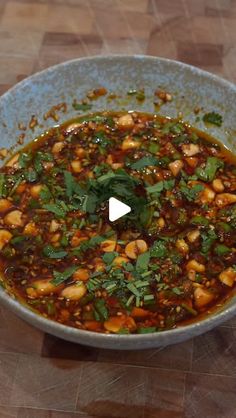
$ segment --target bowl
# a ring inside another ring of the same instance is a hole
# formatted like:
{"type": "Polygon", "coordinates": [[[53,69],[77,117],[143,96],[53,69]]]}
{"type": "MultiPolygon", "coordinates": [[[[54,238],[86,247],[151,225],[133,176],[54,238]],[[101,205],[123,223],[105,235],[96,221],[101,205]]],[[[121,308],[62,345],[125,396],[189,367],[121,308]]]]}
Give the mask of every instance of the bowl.
{"type": "MultiPolygon", "coordinates": [[[[9,148],[15,145],[19,135],[25,134],[25,143],[29,142],[39,135],[49,127],[56,124],[55,120],[46,117],[45,113],[53,106],[63,102],[68,105],[65,113],[58,111],[60,123],[78,115],[72,105],[74,99],[81,100],[88,91],[101,86],[105,87],[109,92],[114,92],[117,96],[112,100],[104,96],[93,102],[93,111],[108,109],[112,110],[136,110],[148,112],[156,111],[153,102],[153,93],[155,89],[162,89],[171,93],[173,100],[162,105],[157,113],[175,118],[181,113],[184,121],[213,135],[232,151],[236,153],[236,120],[235,116],[236,86],[214,75],[180,62],[153,57],[136,56],[116,56],[83,58],[66,62],[47,69],[28,78],[15,86],[0,98],[0,123],[1,129],[0,148],[9,148]],[[201,117],[196,118],[196,107],[202,112],[216,111],[223,116],[223,125],[219,127],[205,127],[201,117]],[[127,90],[145,88],[146,101],[139,102],[134,98],[127,99],[127,90]],[[21,130],[22,124],[27,127],[33,114],[36,122],[34,129],[21,130]]],[[[18,316],[32,325],[46,332],[69,341],[96,347],[112,349],[142,349],[170,345],[203,333],[213,328],[232,317],[236,314],[236,298],[233,294],[226,303],[203,318],[196,322],[158,333],[139,335],[110,335],[81,330],[60,324],[39,315],[7,293],[4,289],[0,288],[0,302],[11,310],[18,316]]]]}

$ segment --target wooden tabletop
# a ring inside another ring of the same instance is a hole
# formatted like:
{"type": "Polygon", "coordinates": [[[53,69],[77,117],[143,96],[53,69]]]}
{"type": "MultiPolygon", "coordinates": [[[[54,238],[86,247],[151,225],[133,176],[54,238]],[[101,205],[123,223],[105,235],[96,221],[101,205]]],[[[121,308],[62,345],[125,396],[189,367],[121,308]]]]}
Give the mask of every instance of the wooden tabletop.
{"type": "MultiPolygon", "coordinates": [[[[42,333],[21,321],[5,309],[0,307],[0,418],[12,417],[23,418],[134,418],[236,418],[236,319],[204,335],[176,346],[142,351],[121,352],[92,349],[66,342],[42,333]]],[[[236,82],[236,0],[31,0],[0,0],[0,92],[2,93],[18,81],[39,70],[63,61],[85,55],[120,53],[141,53],[177,59],[200,67],[236,82]]]]}

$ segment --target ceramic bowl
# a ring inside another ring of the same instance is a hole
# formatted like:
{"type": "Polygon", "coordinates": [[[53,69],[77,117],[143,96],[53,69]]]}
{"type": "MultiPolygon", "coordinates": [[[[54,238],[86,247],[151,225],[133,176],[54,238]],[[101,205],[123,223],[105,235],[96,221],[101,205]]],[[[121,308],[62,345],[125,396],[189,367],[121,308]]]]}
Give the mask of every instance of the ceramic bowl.
{"type": "MultiPolygon", "coordinates": [[[[211,74],[179,62],[154,57],[140,56],[111,56],[78,59],[60,64],[45,70],[26,79],[15,86],[0,98],[0,124],[1,128],[0,143],[1,148],[8,148],[14,145],[22,132],[19,128],[19,123],[29,126],[29,121],[32,115],[36,117],[38,124],[33,131],[28,128],[25,132],[25,143],[29,142],[55,123],[51,118],[45,120],[43,115],[54,105],[63,102],[67,103],[67,113],[60,113],[60,123],[79,114],[72,108],[73,99],[82,99],[89,90],[103,86],[110,92],[115,92],[118,96],[112,100],[108,100],[105,96],[93,102],[93,111],[108,109],[112,110],[131,109],[150,112],[154,112],[153,98],[154,89],[165,89],[172,94],[173,100],[165,104],[157,111],[161,114],[176,117],[182,112],[183,120],[191,123],[195,126],[212,134],[233,151],[236,151],[236,143],[235,139],[236,127],[235,107],[236,99],[236,87],[228,82],[211,74]],[[201,112],[209,112],[214,110],[223,116],[223,125],[219,128],[215,127],[207,128],[202,121],[201,112]],[[145,88],[146,100],[140,104],[134,97],[127,100],[126,91],[137,88],[145,88]],[[196,119],[195,108],[200,108],[200,116],[196,119]]],[[[46,332],[70,341],[96,347],[116,349],[142,349],[173,344],[203,333],[209,330],[232,317],[236,314],[236,298],[232,297],[225,305],[197,322],[159,333],[139,335],[109,335],[80,330],[66,326],[40,316],[11,296],[1,287],[0,292],[0,302],[24,320],[46,332]]]]}

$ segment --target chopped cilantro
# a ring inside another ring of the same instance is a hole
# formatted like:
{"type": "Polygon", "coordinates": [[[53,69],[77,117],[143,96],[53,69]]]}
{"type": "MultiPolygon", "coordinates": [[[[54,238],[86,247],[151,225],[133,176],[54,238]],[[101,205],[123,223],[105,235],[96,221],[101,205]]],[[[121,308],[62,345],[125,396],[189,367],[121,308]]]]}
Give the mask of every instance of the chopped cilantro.
{"type": "Polygon", "coordinates": [[[21,168],[26,168],[28,166],[32,159],[32,155],[33,154],[29,153],[22,152],[19,157],[18,161],[20,169],[21,168]]]}
{"type": "Polygon", "coordinates": [[[53,245],[48,245],[43,248],[43,253],[46,257],[56,259],[60,259],[66,257],[68,253],[67,252],[63,250],[59,250],[59,249],[52,246],[53,245]]]}
{"type": "Polygon", "coordinates": [[[215,176],[218,169],[223,167],[224,165],[223,161],[220,160],[216,157],[208,157],[204,168],[200,167],[197,168],[195,172],[199,179],[208,182],[212,182],[215,176]]]}
{"type": "Polygon", "coordinates": [[[56,286],[58,286],[64,282],[65,281],[72,276],[72,274],[76,271],[78,267],[76,266],[71,266],[62,272],[53,270],[53,274],[54,278],[51,281],[52,284],[56,286]]]}
{"type": "Polygon", "coordinates": [[[211,248],[212,245],[217,238],[217,236],[214,230],[209,229],[209,231],[208,232],[204,232],[201,234],[202,242],[202,252],[205,254],[207,254],[211,248]]]}
{"type": "Polygon", "coordinates": [[[183,289],[182,291],[179,287],[175,287],[171,289],[173,293],[177,295],[178,296],[183,294],[183,289]]]}
{"type": "Polygon", "coordinates": [[[54,214],[60,218],[64,218],[66,214],[66,212],[61,205],[57,204],[44,204],[42,207],[50,212],[54,213],[54,214]]]}
{"type": "Polygon", "coordinates": [[[152,156],[147,156],[138,160],[131,164],[131,168],[135,170],[140,170],[148,166],[156,166],[158,161],[156,157],[152,156]]]}
{"type": "Polygon", "coordinates": [[[92,142],[99,145],[102,149],[106,148],[107,146],[111,144],[111,143],[108,137],[104,131],[99,131],[95,133],[93,137],[92,142]]]}
{"type": "Polygon", "coordinates": [[[154,142],[150,143],[150,144],[148,148],[148,151],[153,154],[155,154],[159,151],[160,147],[160,145],[155,142],[154,142]]]}
{"type": "Polygon", "coordinates": [[[136,269],[139,271],[144,271],[148,269],[148,267],[150,259],[150,253],[148,250],[147,252],[140,254],[137,259],[136,264],[136,269]]]}
{"type": "Polygon", "coordinates": [[[191,224],[203,226],[208,226],[209,224],[209,220],[206,218],[200,215],[195,215],[197,216],[192,217],[190,221],[191,224]]]}
{"type": "Polygon", "coordinates": [[[6,182],[5,175],[2,173],[0,173],[0,198],[4,197],[5,195],[5,180],[6,182]]]}
{"type": "Polygon", "coordinates": [[[137,332],[139,333],[137,334],[142,334],[153,333],[157,331],[157,328],[155,327],[141,327],[139,328],[138,328],[137,332]]]}
{"type": "Polygon", "coordinates": [[[24,177],[26,181],[30,182],[34,182],[36,181],[38,176],[36,171],[32,169],[29,170],[24,172],[24,177]]]}
{"type": "Polygon", "coordinates": [[[203,121],[206,123],[209,123],[215,125],[219,127],[221,127],[222,123],[223,123],[223,119],[221,115],[213,111],[213,112],[206,113],[203,117],[203,121]]]}
{"type": "Polygon", "coordinates": [[[191,186],[188,186],[184,180],[181,180],[179,184],[181,193],[187,200],[191,202],[196,200],[200,192],[204,190],[204,186],[200,184],[196,184],[191,186]]]}
{"type": "Polygon", "coordinates": [[[150,253],[151,257],[164,258],[167,256],[168,252],[167,245],[164,241],[160,240],[156,240],[158,241],[155,241],[150,251],[150,253]]]}
{"type": "Polygon", "coordinates": [[[219,256],[223,256],[231,252],[231,249],[225,245],[221,244],[219,244],[215,247],[214,252],[219,256]]]}
{"type": "Polygon", "coordinates": [[[75,110],[82,111],[86,111],[91,109],[92,107],[92,105],[91,104],[81,103],[73,103],[73,105],[72,105],[75,110]]]}
{"type": "Polygon", "coordinates": [[[112,263],[115,258],[118,254],[117,252],[106,252],[103,256],[102,258],[105,263],[109,265],[110,264],[112,263]]]}

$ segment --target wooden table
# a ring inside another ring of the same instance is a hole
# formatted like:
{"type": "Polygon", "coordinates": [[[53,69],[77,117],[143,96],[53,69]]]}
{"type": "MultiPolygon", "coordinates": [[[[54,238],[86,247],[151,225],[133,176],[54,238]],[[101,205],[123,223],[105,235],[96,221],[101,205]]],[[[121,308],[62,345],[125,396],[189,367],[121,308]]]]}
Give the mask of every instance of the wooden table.
{"type": "MultiPolygon", "coordinates": [[[[135,352],[108,351],[88,348],[61,341],[51,336],[46,335],[22,322],[5,309],[0,308],[0,418],[12,417],[23,418],[90,418],[94,417],[149,418],[236,418],[236,320],[227,323],[213,331],[194,339],[172,347],[135,352]]],[[[63,0],[0,0],[0,89],[2,93],[19,80],[39,70],[62,61],[86,55],[120,53],[142,53],[177,59],[211,71],[235,82],[236,78],[236,0],[63,0]]]]}

